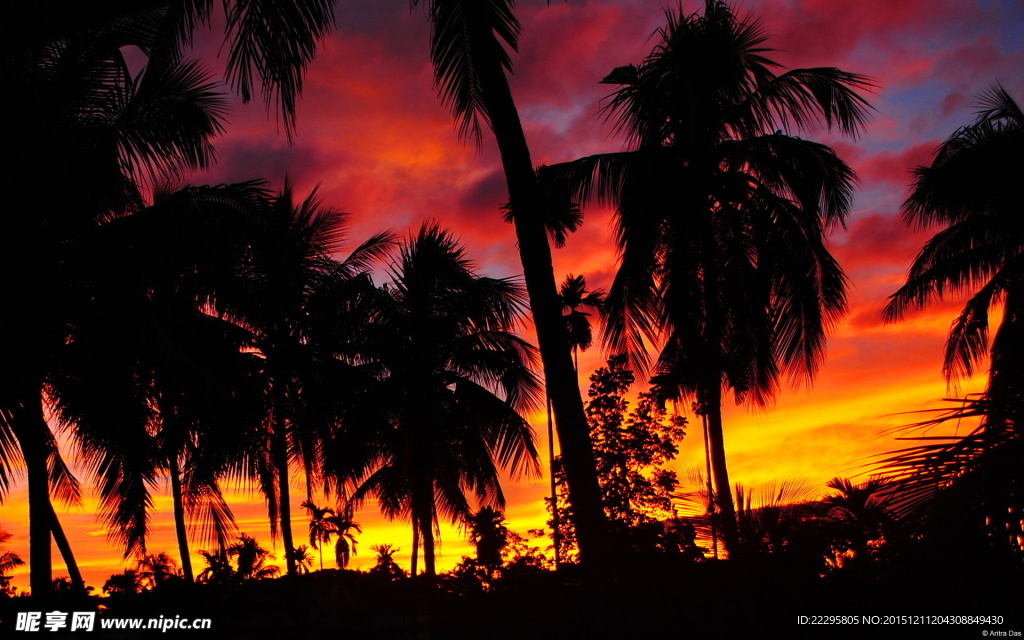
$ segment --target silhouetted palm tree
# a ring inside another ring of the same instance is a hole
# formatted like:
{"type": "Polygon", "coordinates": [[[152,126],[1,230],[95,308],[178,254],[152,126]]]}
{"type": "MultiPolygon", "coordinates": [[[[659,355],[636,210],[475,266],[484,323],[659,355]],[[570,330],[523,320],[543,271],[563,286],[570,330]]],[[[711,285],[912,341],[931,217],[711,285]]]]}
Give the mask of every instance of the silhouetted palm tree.
{"type": "Polygon", "coordinates": [[[174,560],[164,552],[156,554],[145,554],[138,559],[136,565],[136,572],[142,584],[150,590],[156,590],[176,579],[181,580],[182,576],[181,571],[174,560]]]}
{"type": "MultiPolygon", "coordinates": [[[[331,508],[320,508],[307,500],[300,505],[308,510],[310,514],[309,535],[310,545],[315,549],[319,549],[319,545],[329,543],[332,536],[336,536],[335,553],[337,568],[345,569],[356,550],[357,540],[351,532],[361,533],[360,525],[352,520],[351,508],[342,509],[340,514],[331,508]]],[[[322,566],[322,552],[321,554],[321,570],[322,566]]]]}
{"type": "Polygon", "coordinates": [[[382,575],[391,580],[406,577],[405,571],[395,562],[394,555],[401,550],[388,544],[371,545],[371,549],[377,554],[376,564],[367,572],[371,575],[382,575]]]}
{"type": "MultiPolygon", "coordinates": [[[[22,253],[3,250],[24,268],[32,270],[35,263],[20,261],[23,254],[53,263],[52,248],[84,228],[97,215],[116,215],[127,205],[140,203],[136,179],[146,174],[153,178],[168,168],[202,166],[210,152],[206,138],[220,130],[219,114],[223,106],[196,65],[182,61],[182,47],[190,43],[195,25],[209,21],[213,3],[158,0],[111,2],[79,12],[78,5],[46,2],[30,4],[8,16],[11,36],[3,41],[2,62],[9,89],[26,98],[11,112],[3,134],[8,151],[20,157],[19,170],[6,172],[3,186],[12,193],[12,210],[32,211],[34,215],[8,221],[1,235],[22,253]],[[149,58],[145,73],[132,76],[123,54],[134,45],[149,58]],[[33,178],[62,184],[59,190],[36,191],[47,198],[13,196],[33,190],[33,178]]],[[[289,135],[294,128],[296,100],[301,92],[303,73],[318,40],[333,24],[332,1],[277,2],[271,9],[258,2],[239,0],[225,4],[228,81],[247,101],[258,84],[269,107],[276,102],[289,135]]],[[[34,516],[30,528],[33,580],[40,595],[49,589],[49,543],[44,540],[50,527],[71,570],[75,566],[57,520],[44,515],[44,451],[54,451],[48,437],[34,426],[18,429],[17,439],[28,464],[34,516]]],[[[23,380],[24,391],[7,390],[14,400],[1,400],[3,429],[15,438],[15,414],[26,414],[33,426],[45,424],[35,419],[32,396],[39,396],[42,374],[4,358],[23,380]]],[[[67,338],[59,333],[67,326],[52,305],[39,305],[30,297],[13,304],[27,303],[55,321],[39,323],[33,318],[1,328],[6,332],[28,327],[34,330],[19,336],[23,344],[37,338],[32,358],[45,363],[38,347],[48,341],[57,347],[67,338]]],[[[34,281],[24,283],[25,293],[59,297],[51,270],[41,272],[42,288],[34,281]]],[[[64,474],[59,458],[52,456],[50,473],[59,480],[64,474]]]]}
{"type": "Polygon", "coordinates": [[[223,546],[234,534],[231,514],[216,484],[232,460],[239,458],[253,440],[257,411],[260,398],[254,385],[255,357],[244,350],[249,333],[210,312],[212,303],[226,282],[235,282],[244,248],[233,233],[265,196],[256,182],[214,187],[190,187],[156,195],[154,204],[98,226],[87,249],[111,263],[104,273],[109,280],[93,286],[104,287],[107,307],[119,313],[100,322],[79,322],[73,340],[63,348],[49,381],[49,392],[62,423],[71,427],[81,451],[98,478],[103,518],[110,524],[111,536],[124,546],[125,557],[145,552],[152,487],[159,473],[167,473],[171,484],[176,535],[186,580],[192,581],[186,524],[201,541],[223,546]],[[160,236],[165,242],[156,248],[146,239],[160,236]]]}
{"type": "Polygon", "coordinates": [[[753,491],[737,483],[735,493],[740,548],[745,555],[768,554],[780,554],[786,551],[787,544],[799,528],[804,517],[810,511],[808,506],[813,487],[802,481],[784,480],[753,491]]]}
{"type": "Polygon", "coordinates": [[[18,566],[23,566],[24,562],[19,555],[11,551],[4,549],[11,538],[12,534],[0,528],[0,588],[5,587],[5,578],[8,578],[7,573],[18,566]]]}
{"type": "MultiPolygon", "coordinates": [[[[336,346],[346,332],[346,313],[354,296],[373,288],[366,271],[393,244],[389,233],[376,234],[354,250],[343,262],[333,257],[342,249],[347,215],[324,207],[315,190],[303,202],[295,203],[288,184],[243,232],[250,254],[235,309],[253,333],[253,345],[263,358],[265,447],[266,455],[251,459],[269,506],[272,534],[281,531],[289,574],[294,573],[289,486],[289,466],[294,461],[301,463],[310,488],[321,471],[321,442],[333,428],[336,412],[328,406],[313,406],[312,389],[332,384],[324,379],[338,363],[336,346]]],[[[331,400],[321,393],[317,399],[331,400]]]]}
{"type": "MultiPolygon", "coordinates": [[[[333,0],[276,1],[271,6],[255,0],[233,0],[223,3],[227,82],[247,103],[258,90],[269,109],[275,105],[289,134],[294,130],[297,102],[302,90],[305,69],[314,57],[318,41],[333,27],[333,0]]],[[[195,29],[211,23],[214,0],[111,0],[100,6],[85,6],[53,0],[43,0],[24,5],[8,16],[9,38],[5,38],[0,50],[4,59],[14,59],[30,51],[35,52],[84,32],[95,33],[119,28],[129,21],[134,24],[123,33],[133,35],[141,30],[152,33],[142,50],[160,65],[174,63],[191,43],[195,29]]]]}
{"type": "Polygon", "coordinates": [[[885,479],[875,477],[856,485],[848,479],[837,477],[830,480],[826,485],[837,492],[827,496],[821,501],[827,517],[836,521],[842,525],[840,532],[842,539],[837,541],[840,547],[836,551],[851,554],[855,562],[864,562],[870,557],[869,541],[882,539],[893,523],[893,519],[887,506],[890,496],[885,479]]]}
{"type": "Polygon", "coordinates": [[[482,125],[491,128],[500,152],[509,195],[508,218],[513,222],[544,370],[545,383],[553,406],[582,561],[609,556],[607,533],[583,403],[567,343],[548,239],[553,206],[540,190],[524,133],[506,75],[512,71],[512,62],[507,49],[517,50],[520,25],[514,14],[514,0],[423,0],[428,3],[432,28],[431,52],[435,81],[442,100],[458,120],[460,135],[480,140],[482,125]]]}
{"type": "Polygon", "coordinates": [[[591,323],[591,313],[601,313],[605,299],[605,293],[600,290],[592,291],[588,289],[584,276],[576,276],[569,274],[563,282],[559,290],[559,298],[562,305],[563,313],[574,362],[574,368],[578,373],[578,352],[587,350],[593,344],[593,335],[591,323]]]}
{"type": "Polygon", "coordinates": [[[295,549],[294,553],[296,572],[299,575],[304,575],[309,573],[312,570],[313,556],[307,545],[298,545],[295,549]]]}
{"type": "Polygon", "coordinates": [[[371,332],[363,357],[378,366],[377,383],[362,401],[375,433],[350,433],[352,452],[364,462],[357,468],[340,475],[358,478],[351,500],[357,504],[371,496],[376,497],[385,516],[409,518],[422,543],[427,574],[434,575],[435,528],[440,517],[459,523],[471,512],[465,492],[472,491],[482,503],[501,506],[504,500],[497,474],[500,467],[516,475],[536,469],[536,456],[531,429],[522,414],[538,402],[539,384],[531,370],[536,357],[533,347],[511,332],[522,318],[523,292],[512,280],[480,277],[450,234],[433,225],[426,225],[402,247],[371,317],[371,332]]]}
{"type": "Polygon", "coordinates": [[[991,355],[989,396],[1008,411],[1019,410],[1024,389],[1024,375],[1016,361],[1024,346],[1024,232],[1019,223],[1021,204],[1010,179],[1019,174],[1022,162],[1017,152],[1024,140],[1024,116],[1018,104],[998,85],[983,95],[976,123],[957,130],[938,150],[931,166],[916,168],[913,192],[902,207],[905,221],[918,228],[944,227],[926,244],[913,263],[905,285],[892,296],[885,312],[888,321],[899,319],[907,310],[923,308],[931,299],[967,291],[975,292],[951,327],[946,346],[943,373],[952,384],[973,374],[978,363],[991,355]],[[1003,301],[1003,318],[989,348],[989,309],[1003,301]]]}
{"type": "Polygon", "coordinates": [[[573,198],[584,202],[592,192],[616,205],[620,266],[605,305],[605,339],[612,353],[629,352],[638,371],[646,371],[645,342],[662,345],[654,377],[662,397],[693,396],[708,417],[712,465],[727,549],[736,542],[735,514],[726,464],[721,412],[724,389],[731,389],[739,402],[770,403],[782,377],[812,377],[822,360],[826,333],[845,310],[844,275],[823,244],[824,230],[842,222],[849,208],[854,173],[827,147],[787,133],[819,121],[854,135],[865,121],[868,105],[855,91],[871,87],[864,77],[833,68],[794,69],[776,75],[778,64],[766,58],[765,36],[758,20],[738,20],[726,3],[708,0],[702,15],[667,13],[668,25],[658,31],[658,43],[641,65],[616,68],[603,82],[619,86],[607,107],[634,145],[632,151],[592,156],[541,171],[546,181],[568,185],[573,198]]]}
{"type": "Polygon", "coordinates": [[[958,401],[962,405],[913,426],[930,428],[952,419],[958,426],[962,418],[980,418],[979,424],[966,435],[929,436],[930,442],[898,452],[885,463],[902,494],[898,512],[919,514],[940,491],[955,489],[943,499],[953,521],[991,524],[989,539],[1009,540],[1009,547],[1019,560],[1023,555],[1019,517],[1005,515],[1022,510],[1020,462],[1024,455],[1021,425],[1024,421],[1024,370],[1019,361],[1024,349],[1024,229],[1020,221],[1024,213],[1014,182],[1024,169],[1019,151],[1024,145],[1024,116],[1019,106],[1003,88],[997,85],[983,94],[975,122],[956,131],[938,149],[930,167],[917,167],[912,193],[903,205],[904,220],[918,228],[943,226],[918,254],[902,287],[891,298],[885,312],[887,320],[897,320],[908,310],[921,308],[948,293],[973,292],[960,315],[952,324],[946,344],[943,372],[951,386],[972,375],[987,355],[991,359],[986,393],[958,401]],[[1002,302],[1002,320],[990,342],[988,333],[990,308],[1002,302]]]}
{"type": "Polygon", "coordinates": [[[492,573],[502,566],[502,551],[506,545],[509,532],[504,523],[504,513],[486,505],[466,518],[466,524],[469,528],[470,539],[476,547],[478,563],[492,573]]]}
{"type": "Polygon", "coordinates": [[[30,501],[30,565],[34,592],[44,594],[50,587],[49,533],[58,529],[49,502],[49,474],[57,481],[57,496],[70,497],[72,484],[58,457],[39,401],[63,351],[83,322],[107,322],[118,316],[118,270],[93,242],[97,227],[140,205],[140,181],[182,168],[204,165],[210,155],[209,137],[219,131],[225,104],[196,64],[176,59],[133,78],[123,53],[132,43],[146,50],[159,30],[149,18],[132,17],[92,30],[73,30],[2,59],[9,86],[22,96],[5,121],[3,132],[7,149],[21,160],[2,176],[2,186],[11,193],[11,210],[32,213],[3,218],[0,266],[10,274],[17,264],[26,276],[3,282],[3,299],[20,313],[3,315],[0,332],[9,343],[0,346],[5,362],[1,375],[0,428],[17,443],[26,462],[30,501]]]}
{"type": "Polygon", "coordinates": [[[235,577],[241,581],[258,580],[275,577],[281,572],[278,567],[272,565],[266,566],[266,560],[274,558],[271,554],[260,546],[257,540],[243,533],[239,536],[238,541],[227,548],[227,555],[236,559],[235,577]]]}
{"type": "Polygon", "coordinates": [[[235,582],[235,570],[231,565],[226,546],[212,552],[201,550],[198,552],[204,559],[207,565],[205,569],[198,574],[197,579],[200,583],[224,585],[235,582]]]}
{"type": "Polygon", "coordinates": [[[102,588],[103,593],[113,596],[125,594],[133,594],[141,592],[143,588],[142,580],[138,572],[132,569],[125,569],[122,573],[114,574],[109,577],[105,582],[102,588]]]}

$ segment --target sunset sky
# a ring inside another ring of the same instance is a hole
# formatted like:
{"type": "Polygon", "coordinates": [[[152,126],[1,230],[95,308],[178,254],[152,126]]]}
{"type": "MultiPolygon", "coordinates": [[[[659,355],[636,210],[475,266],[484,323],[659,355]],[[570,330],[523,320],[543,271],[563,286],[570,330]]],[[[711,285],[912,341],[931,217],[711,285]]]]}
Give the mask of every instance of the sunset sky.
{"type": "MultiPolygon", "coordinates": [[[[852,140],[817,130],[800,135],[831,144],[858,173],[859,183],[847,229],[831,236],[830,247],[849,277],[849,314],[829,341],[826,362],[812,388],[786,386],[773,409],[756,411],[730,405],[725,410],[726,443],[732,480],[756,487],[777,479],[803,479],[821,488],[833,476],[863,473],[870,456],[900,447],[887,430],[916,418],[897,413],[936,407],[947,392],[940,370],[944,336],[959,307],[956,300],[941,302],[894,325],[883,325],[880,312],[888,296],[898,288],[914,255],[932,232],[907,229],[898,216],[913,166],[928,163],[935,147],[958,127],[972,121],[977,94],[998,81],[1018,100],[1024,99],[1024,3],[1018,1],[914,0],[867,2],[860,0],[750,0],[733,5],[740,16],[752,12],[762,19],[775,59],[786,67],[834,66],[871,77],[878,89],[867,97],[876,111],[860,139],[852,140]]],[[[453,121],[435,96],[429,59],[429,27],[423,7],[410,9],[408,0],[338,0],[336,31],[325,41],[307,74],[293,143],[260,102],[233,107],[226,134],[216,141],[218,165],[184,179],[199,184],[265,178],[277,189],[287,175],[299,195],[319,186],[324,202],[351,214],[351,246],[387,227],[406,235],[428,219],[454,230],[482,272],[496,277],[521,275],[513,228],[502,221],[499,206],[508,200],[497,152],[489,131],[480,146],[459,139],[453,121]]],[[[616,66],[640,62],[652,47],[651,33],[665,22],[663,10],[677,5],[659,0],[520,0],[517,13],[523,27],[512,86],[536,165],[549,164],[624,147],[599,111],[610,88],[598,82],[616,66]]],[[[556,278],[582,273],[592,287],[608,289],[616,269],[610,210],[588,205],[584,225],[555,256],[556,278]]],[[[95,517],[95,500],[89,490],[83,508],[59,512],[87,582],[99,590],[107,576],[121,570],[120,555],[95,517]]],[[[403,549],[396,559],[408,570],[411,535],[407,522],[388,523],[369,507],[356,517],[363,527],[355,568],[372,565],[371,545],[385,541],[403,549]]],[[[506,484],[508,524],[519,532],[542,526],[546,476],[506,484]]],[[[0,526],[14,534],[9,547],[27,560],[27,504],[21,481],[0,508],[0,526]]],[[[261,497],[242,490],[231,497],[240,529],[271,545],[261,497]]],[[[157,498],[149,549],[176,555],[168,490],[157,498]]],[[[445,529],[438,563],[445,570],[470,551],[461,532],[445,529]]],[[[216,73],[221,70],[219,25],[197,42],[196,51],[216,73]]],[[[704,464],[700,430],[694,424],[680,447],[681,466],[704,464]]],[[[581,387],[606,356],[596,347],[580,356],[581,387]]],[[[295,507],[292,523],[298,543],[306,539],[306,513],[295,507]]],[[[546,460],[543,419],[539,413],[533,422],[546,460]]],[[[981,392],[985,380],[981,376],[959,391],[981,392]]],[[[685,12],[696,11],[704,2],[683,1],[685,12]]],[[[294,504],[302,502],[300,482],[293,483],[294,504]]],[[[27,566],[14,583],[27,589],[27,566]]],[[[56,549],[54,576],[64,575],[56,549]]]]}

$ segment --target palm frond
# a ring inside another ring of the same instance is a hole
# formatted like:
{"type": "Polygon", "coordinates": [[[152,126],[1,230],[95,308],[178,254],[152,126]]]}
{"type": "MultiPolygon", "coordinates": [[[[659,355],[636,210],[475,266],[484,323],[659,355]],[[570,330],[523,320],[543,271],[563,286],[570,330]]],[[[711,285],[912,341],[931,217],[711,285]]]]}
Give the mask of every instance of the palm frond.
{"type": "Polygon", "coordinates": [[[434,72],[434,83],[444,105],[448,107],[459,122],[459,136],[472,138],[479,143],[481,136],[481,121],[489,126],[490,118],[483,93],[482,74],[487,73],[495,65],[508,72],[512,71],[511,59],[504,46],[517,51],[520,26],[512,10],[511,0],[434,0],[430,2],[431,38],[431,56],[434,72]]]}
{"type": "Polygon", "coordinates": [[[229,83],[247,103],[252,97],[255,86],[258,82],[268,110],[275,105],[284,122],[286,131],[290,136],[295,127],[298,100],[302,92],[304,72],[314,57],[317,44],[334,25],[333,0],[304,0],[281,2],[268,2],[261,0],[236,0],[226,5],[226,41],[229,47],[226,75],[229,83]]]}

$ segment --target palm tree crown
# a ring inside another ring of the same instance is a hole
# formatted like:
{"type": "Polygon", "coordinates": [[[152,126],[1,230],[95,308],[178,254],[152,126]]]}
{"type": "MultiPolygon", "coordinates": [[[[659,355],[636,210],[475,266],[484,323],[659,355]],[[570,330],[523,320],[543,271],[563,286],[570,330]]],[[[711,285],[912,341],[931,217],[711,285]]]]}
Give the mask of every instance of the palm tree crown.
{"type": "Polygon", "coordinates": [[[378,367],[378,382],[368,396],[365,414],[379,426],[375,437],[352,445],[363,449],[354,502],[376,495],[385,516],[411,518],[415,534],[422,537],[426,572],[433,574],[434,529],[440,517],[459,523],[471,512],[466,492],[473,491],[480,502],[500,506],[504,500],[498,480],[499,466],[515,474],[536,470],[536,454],[531,429],[521,414],[537,405],[539,384],[531,370],[536,358],[534,348],[510,331],[522,316],[523,293],[512,280],[480,277],[450,234],[433,225],[426,225],[403,246],[372,317],[372,338],[365,357],[378,367]]]}
{"type": "MultiPolygon", "coordinates": [[[[210,137],[220,132],[226,103],[196,64],[176,58],[133,77],[124,52],[129,44],[148,52],[160,28],[150,17],[134,16],[92,30],[76,29],[2,59],[4,73],[22,99],[14,102],[3,132],[9,151],[21,160],[1,178],[5,190],[11,194],[10,210],[15,212],[0,223],[1,262],[5,273],[24,273],[1,283],[3,298],[17,313],[2,314],[4,368],[0,375],[0,439],[17,443],[26,462],[30,499],[30,562],[34,589],[41,594],[51,589],[49,537],[60,529],[49,503],[48,475],[54,479],[58,497],[73,497],[75,486],[64,469],[42,411],[42,393],[58,401],[57,372],[66,379],[67,358],[87,329],[110,343],[120,337],[119,328],[147,296],[131,268],[120,262],[128,248],[117,245],[115,254],[106,250],[128,212],[142,205],[142,182],[185,168],[203,166],[211,157],[210,137]]],[[[107,366],[103,359],[93,362],[94,370],[107,366]]],[[[140,414],[124,417],[134,424],[140,414]]],[[[9,459],[10,451],[3,450],[0,458],[9,459]]]]}
{"type": "Polygon", "coordinates": [[[301,462],[306,475],[308,495],[321,471],[320,441],[329,437],[337,412],[323,389],[336,382],[329,379],[342,364],[338,357],[352,328],[352,302],[360,292],[373,289],[367,271],[392,243],[390,233],[379,233],[354,249],[344,261],[334,256],[343,246],[348,215],[323,206],[315,190],[299,203],[294,199],[289,184],[267,204],[245,230],[249,253],[241,285],[227,304],[252,332],[252,343],[263,357],[265,455],[252,457],[253,466],[267,500],[273,536],[281,528],[288,572],[295,573],[290,515],[289,466],[294,461],[301,462]]]}
{"type": "Polygon", "coordinates": [[[976,122],[958,130],[940,146],[930,167],[917,167],[912,192],[902,207],[905,221],[918,228],[944,227],[924,246],[912,265],[905,284],[891,298],[885,312],[888,320],[898,319],[906,310],[923,308],[931,299],[970,290],[975,292],[951,328],[946,345],[943,373],[951,382],[972,375],[979,361],[989,354],[989,310],[1000,301],[1004,301],[1004,317],[991,349],[993,383],[1000,384],[1000,377],[1013,372],[1000,357],[1020,352],[1023,340],[1019,316],[1024,297],[1024,228],[1020,221],[1024,212],[1014,184],[1023,171],[1020,150],[1024,144],[1024,113],[1006,91],[997,85],[983,95],[976,122]]]}
{"type": "Polygon", "coordinates": [[[559,297],[562,304],[567,333],[574,356],[574,363],[578,371],[578,351],[586,351],[593,344],[593,333],[591,323],[591,314],[587,310],[600,314],[603,308],[606,294],[600,290],[591,291],[587,286],[585,277],[568,274],[559,289],[559,297]]]}
{"type": "Polygon", "coordinates": [[[822,241],[826,228],[841,223],[849,209],[854,173],[827,147],[789,134],[820,121],[854,135],[865,121],[869,106],[855,91],[871,86],[864,77],[833,68],[794,69],[776,75],[779,65],[766,57],[765,36],[758,20],[738,19],[724,2],[707,1],[703,15],[667,14],[668,25],[658,31],[659,42],[641,65],[616,68],[603,82],[619,86],[606,107],[633,144],[632,151],[594,156],[541,170],[546,180],[567,185],[574,197],[584,201],[592,192],[616,204],[620,266],[606,302],[604,338],[613,353],[629,353],[637,370],[647,371],[646,344],[662,344],[653,378],[661,396],[693,395],[709,419],[716,479],[727,539],[734,536],[732,503],[720,434],[721,390],[731,389],[737,399],[769,404],[782,377],[811,378],[823,360],[825,334],[845,310],[845,278],[822,241]]]}
{"type": "Polygon", "coordinates": [[[905,221],[920,228],[945,226],[928,241],[912,264],[906,282],[891,298],[884,315],[891,321],[948,293],[974,292],[949,330],[942,372],[951,386],[971,375],[987,355],[991,358],[987,391],[962,400],[960,405],[910,427],[931,428],[944,423],[978,418],[977,426],[966,434],[923,437],[927,442],[896,452],[883,462],[884,470],[900,490],[899,515],[922,516],[938,539],[952,531],[978,536],[976,548],[993,546],[1019,563],[1024,556],[1020,519],[1015,516],[1022,508],[1019,490],[1024,443],[1020,427],[1024,422],[1024,370],[1019,359],[1024,350],[1024,216],[1015,180],[1024,173],[1020,151],[1024,144],[1024,114],[1008,93],[998,84],[983,94],[975,122],[954,132],[938,149],[931,165],[915,169],[913,189],[902,209],[905,221]],[[993,339],[989,340],[989,311],[1002,301],[1002,319],[993,339]]]}

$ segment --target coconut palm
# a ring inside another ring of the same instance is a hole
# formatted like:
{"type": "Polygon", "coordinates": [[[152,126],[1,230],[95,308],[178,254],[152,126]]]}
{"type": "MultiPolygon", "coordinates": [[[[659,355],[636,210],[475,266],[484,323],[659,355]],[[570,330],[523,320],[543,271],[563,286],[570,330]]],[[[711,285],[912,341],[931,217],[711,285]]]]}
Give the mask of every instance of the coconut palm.
{"type": "MultiPolygon", "coordinates": [[[[289,134],[294,130],[297,102],[302,92],[304,71],[314,56],[318,42],[333,26],[333,0],[301,0],[293,2],[276,2],[270,6],[254,0],[233,0],[222,3],[225,44],[227,54],[226,81],[247,103],[258,90],[268,108],[276,107],[289,134]]],[[[103,31],[131,21],[137,31],[141,25],[155,35],[141,49],[160,64],[180,58],[183,50],[191,43],[196,28],[211,23],[214,0],[114,0],[99,7],[90,7],[46,1],[28,4],[7,16],[11,35],[0,47],[4,59],[16,58],[28,51],[36,51],[81,33],[103,31]]]]}
{"type": "Polygon", "coordinates": [[[483,125],[491,128],[499,149],[509,195],[507,218],[514,224],[526,287],[544,369],[544,377],[556,421],[582,561],[599,560],[611,555],[586,419],[566,335],[552,263],[548,232],[565,233],[550,225],[555,204],[566,201],[547,198],[540,188],[506,73],[512,73],[512,61],[507,49],[517,50],[520,29],[512,0],[426,0],[432,25],[431,54],[436,85],[442,101],[456,117],[460,135],[480,141],[483,125]]]}
{"type": "Polygon", "coordinates": [[[919,229],[944,226],[918,254],[904,284],[891,298],[885,312],[887,320],[896,320],[909,310],[922,308],[932,300],[967,291],[975,291],[952,326],[946,344],[943,373],[951,384],[971,376],[987,355],[991,357],[989,395],[1007,410],[1019,409],[1024,377],[1019,368],[1011,362],[1024,345],[1024,234],[1018,220],[1022,212],[1018,196],[1007,181],[1021,172],[1021,162],[1016,153],[1024,140],[1024,116],[1019,106],[1003,88],[997,86],[982,95],[979,114],[974,124],[961,128],[940,146],[930,167],[917,167],[912,193],[902,207],[905,221],[919,229]],[[1003,301],[1003,318],[989,348],[989,310],[1003,301]]]}
{"type": "Polygon", "coordinates": [[[402,246],[371,317],[371,331],[363,358],[377,366],[377,382],[363,398],[365,419],[358,433],[350,433],[350,449],[362,464],[340,475],[357,479],[351,502],[356,504],[375,496],[387,518],[410,518],[417,541],[422,540],[426,573],[434,575],[435,530],[441,517],[458,524],[471,512],[466,492],[471,491],[482,504],[502,506],[504,499],[497,475],[502,468],[516,476],[536,470],[536,454],[531,429],[522,414],[537,404],[540,385],[531,370],[535,360],[535,349],[511,331],[522,318],[523,291],[511,280],[480,277],[450,234],[428,223],[402,246]],[[363,424],[375,431],[365,434],[363,424]]]}
{"type": "Polygon", "coordinates": [[[156,554],[145,554],[138,558],[136,565],[136,573],[142,584],[149,590],[156,590],[176,579],[180,580],[182,576],[181,571],[174,560],[164,552],[156,554]]]}
{"type": "Polygon", "coordinates": [[[211,552],[200,550],[199,553],[203,558],[207,566],[197,575],[197,581],[206,584],[215,584],[222,585],[234,583],[236,574],[235,570],[231,565],[229,556],[226,546],[211,552]]]}
{"type": "Polygon", "coordinates": [[[110,525],[111,536],[123,545],[125,557],[144,554],[153,485],[161,473],[170,480],[176,534],[185,579],[193,581],[187,529],[202,542],[225,545],[234,532],[231,514],[216,484],[232,460],[240,457],[253,440],[254,410],[260,399],[253,382],[256,358],[244,350],[249,333],[210,312],[224,283],[234,282],[244,248],[231,230],[238,228],[265,196],[258,182],[214,187],[192,187],[156,194],[154,204],[99,225],[83,248],[105,260],[98,265],[78,264],[100,272],[93,287],[105,292],[107,319],[78,322],[72,340],[55,360],[47,388],[61,425],[70,429],[100,488],[101,515],[110,525]],[[156,247],[146,239],[160,236],[165,241],[156,247]]]}
{"type": "Polygon", "coordinates": [[[980,363],[989,358],[988,386],[983,394],[965,397],[957,406],[912,427],[932,428],[949,421],[975,418],[976,425],[967,435],[928,436],[928,442],[897,452],[884,463],[902,494],[897,509],[901,515],[925,515],[929,506],[944,506],[953,526],[990,526],[993,534],[984,538],[1009,541],[1007,548],[1019,559],[1024,556],[1019,539],[1021,522],[1005,515],[1022,509],[1019,493],[1022,446],[1024,379],[1019,354],[1024,352],[1024,232],[1021,225],[1022,207],[1012,182],[1024,169],[1018,152],[1024,142],[1024,116],[1017,102],[998,84],[982,94],[976,121],[955,131],[937,150],[932,165],[915,169],[913,189],[903,207],[904,220],[918,228],[944,227],[923,247],[911,267],[905,284],[892,296],[884,314],[890,322],[947,294],[973,293],[952,325],[946,343],[943,372],[951,388],[974,373],[980,363]],[[989,341],[990,310],[1002,302],[1002,321],[989,341]]]}
{"type": "MultiPolygon", "coordinates": [[[[285,549],[288,574],[294,573],[289,477],[292,460],[300,462],[306,475],[308,495],[321,467],[320,441],[330,432],[336,411],[327,405],[313,406],[313,390],[332,383],[323,379],[341,366],[337,357],[352,322],[346,322],[346,313],[357,294],[373,287],[366,271],[393,244],[389,232],[375,235],[354,250],[345,260],[334,259],[344,241],[347,215],[323,206],[315,190],[300,203],[295,201],[288,183],[243,231],[250,254],[236,299],[229,302],[253,334],[252,343],[262,357],[264,382],[264,455],[251,459],[269,507],[272,535],[280,529],[285,549]]],[[[326,394],[318,394],[319,400],[330,401],[326,394]]]]}
{"type": "Polygon", "coordinates": [[[726,461],[721,410],[724,391],[731,389],[736,399],[766,406],[774,397],[781,377],[811,379],[823,359],[825,336],[845,309],[845,277],[823,243],[824,231],[843,221],[850,205],[853,172],[827,147],[789,134],[821,121],[853,136],[864,123],[869,106],[857,91],[871,86],[864,77],[833,68],[795,69],[776,74],[779,65],[768,58],[764,32],[758,20],[737,18],[725,3],[707,0],[703,14],[667,13],[667,26],[658,30],[655,48],[640,65],[616,68],[603,82],[619,86],[606,107],[633,144],[630,151],[592,156],[544,170],[545,182],[567,185],[573,198],[584,201],[593,193],[616,205],[620,265],[606,302],[604,339],[612,353],[630,353],[635,370],[647,372],[646,344],[662,345],[653,373],[661,397],[692,396],[708,417],[712,466],[727,549],[738,541],[726,461]]]}
{"type": "MultiPolygon", "coordinates": [[[[24,268],[25,276],[2,283],[4,300],[18,314],[3,314],[0,325],[7,342],[0,347],[4,357],[0,419],[6,445],[16,442],[26,463],[30,510],[30,558],[32,589],[42,595],[51,588],[49,536],[58,529],[49,500],[51,487],[58,498],[74,498],[74,484],[60,460],[40,402],[44,392],[52,393],[50,377],[77,329],[85,322],[108,322],[118,316],[118,273],[93,242],[98,227],[141,203],[141,180],[181,168],[201,166],[210,158],[209,137],[219,131],[225,104],[196,65],[179,59],[150,70],[140,78],[131,75],[125,57],[126,44],[147,48],[158,31],[149,19],[131,18],[90,31],[76,30],[2,60],[10,86],[23,95],[3,127],[7,148],[21,160],[2,176],[2,185],[12,193],[11,210],[32,214],[5,216],[2,224],[2,264],[7,274],[24,268]],[[55,180],[62,188],[51,189],[55,180]]],[[[5,445],[3,457],[9,462],[11,448],[5,445]]]]}

